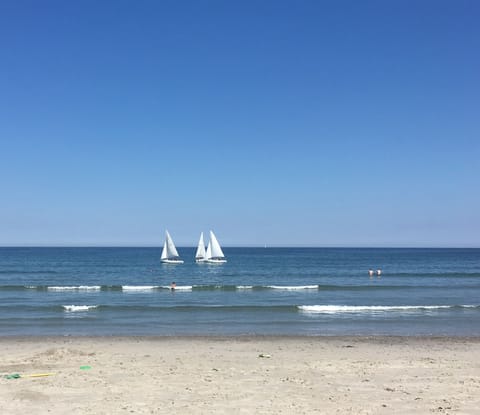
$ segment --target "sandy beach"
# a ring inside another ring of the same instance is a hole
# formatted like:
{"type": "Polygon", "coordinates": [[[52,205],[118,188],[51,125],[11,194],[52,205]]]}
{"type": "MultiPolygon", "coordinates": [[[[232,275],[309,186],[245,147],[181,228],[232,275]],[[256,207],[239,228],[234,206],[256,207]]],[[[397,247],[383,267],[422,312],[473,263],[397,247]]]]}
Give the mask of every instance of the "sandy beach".
{"type": "Polygon", "coordinates": [[[4,338],[0,340],[0,400],[3,413],[72,414],[119,414],[126,413],[155,414],[187,414],[236,413],[240,414],[381,413],[480,413],[480,338],[326,337],[87,337],[80,338],[58,337],[54,338],[4,338]],[[5,378],[17,372],[21,378],[5,378]]]}

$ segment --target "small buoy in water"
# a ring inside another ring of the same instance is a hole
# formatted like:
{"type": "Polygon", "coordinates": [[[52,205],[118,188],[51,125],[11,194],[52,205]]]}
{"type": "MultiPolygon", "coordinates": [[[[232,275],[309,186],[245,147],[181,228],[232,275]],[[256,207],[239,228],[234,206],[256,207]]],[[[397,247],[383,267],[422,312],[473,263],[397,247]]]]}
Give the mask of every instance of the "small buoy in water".
{"type": "Polygon", "coordinates": [[[377,276],[379,276],[380,277],[382,273],[382,271],[383,270],[379,269],[377,271],[377,276]]]}
{"type": "Polygon", "coordinates": [[[374,271],[371,269],[368,271],[369,275],[369,276],[373,276],[374,275],[374,271]]]}

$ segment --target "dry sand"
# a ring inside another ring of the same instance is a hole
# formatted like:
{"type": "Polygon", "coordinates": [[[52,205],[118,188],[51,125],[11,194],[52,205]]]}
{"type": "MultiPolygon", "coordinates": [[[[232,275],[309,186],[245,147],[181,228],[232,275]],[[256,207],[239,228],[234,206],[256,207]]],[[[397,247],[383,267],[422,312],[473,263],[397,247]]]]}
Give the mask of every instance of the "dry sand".
{"type": "Polygon", "coordinates": [[[0,338],[0,375],[19,373],[23,377],[16,379],[0,378],[0,414],[7,414],[193,414],[301,414],[324,413],[380,414],[447,413],[480,414],[480,338],[329,337],[167,337],[81,338],[59,337],[55,338],[0,338]],[[55,373],[46,377],[24,377],[39,373],[55,373]],[[92,368],[82,370],[86,364],[92,368]]]}

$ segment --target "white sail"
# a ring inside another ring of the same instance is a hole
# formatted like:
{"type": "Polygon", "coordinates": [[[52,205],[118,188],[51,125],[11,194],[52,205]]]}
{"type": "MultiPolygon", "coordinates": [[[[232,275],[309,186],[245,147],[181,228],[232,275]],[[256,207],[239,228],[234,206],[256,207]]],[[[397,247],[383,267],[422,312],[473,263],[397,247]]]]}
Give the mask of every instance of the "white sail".
{"type": "Polygon", "coordinates": [[[196,253],[195,258],[197,261],[201,261],[206,259],[206,254],[203,236],[203,231],[200,236],[200,237],[196,253]]]}
{"type": "Polygon", "coordinates": [[[213,258],[224,258],[224,255],[219,243],[214,234],[213,231],[210,231],[211,254],[212,259],[213,258]]]}
{"type": "Polygon", "coordinates": [[[206,254],[206,260],[211,259],[212,255],[211,254],[211,243],[209,242],[207,247],[206,254]]]}
{"type": "Polygon", "coordinates": [[[161,260],[164,260],[168,258],[167,251],[167,243],[165,240],[161,256],[161,260]]]}
{"type": "Polygon", "coordinates": [[[212,263],[223,263],[227,262],[225,258],[222,250],[213,232],[211,230],[210,233],[210,239],[207,250],[207,262],[212,263]]]}
{"type": "Polygon", "coordinates": [[[165,263],[179,264],[184,262],[180,258],[176,248],[170,235],[168,231],[166,231],[166,238],[164,244],[164,245],[161,256],[161,261],[165,263]]]}
{"type": "Polygon", "coordinates": [[[179,256],[176,248],[170,235],[168,231],[166,231],[166,240],[167,246],[168,258],[173,257],[177,257],[179,256]]]}

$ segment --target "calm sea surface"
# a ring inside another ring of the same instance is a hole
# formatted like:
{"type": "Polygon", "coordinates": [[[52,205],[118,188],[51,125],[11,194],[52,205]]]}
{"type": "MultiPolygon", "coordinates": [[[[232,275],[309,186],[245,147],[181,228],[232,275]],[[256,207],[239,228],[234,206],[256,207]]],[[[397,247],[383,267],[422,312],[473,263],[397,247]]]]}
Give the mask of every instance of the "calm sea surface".
{"type": "Polygon", "coordinates": [[[0,335],[226,335],[252,334],[325,335],[480,335],[480,249],[391,249],[313,248],[224,248],[229,263],[219,265],[197,264],[193,260],[195,248],[179,248],[179,252],[185,261],[184,265],[168,265],[159,263],[161,248],[0,248],[0,335]],[[382,276],[369,277],[368,269],[382,269],[382,276]],[[177,289],[173,292],[169,288],[171,281],[176,281],[177,289]]]}

